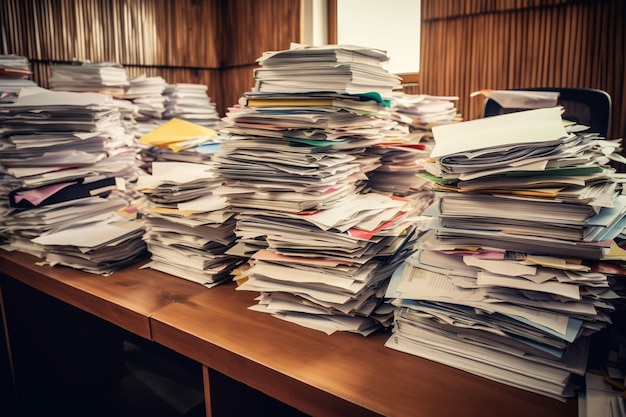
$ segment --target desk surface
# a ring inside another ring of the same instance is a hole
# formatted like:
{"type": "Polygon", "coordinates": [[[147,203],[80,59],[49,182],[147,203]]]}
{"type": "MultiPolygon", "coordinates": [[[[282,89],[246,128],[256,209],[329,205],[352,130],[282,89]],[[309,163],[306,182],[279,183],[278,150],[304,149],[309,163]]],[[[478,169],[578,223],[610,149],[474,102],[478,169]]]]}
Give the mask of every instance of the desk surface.
{"type": "Polygon", "coordinates": [[[138,267],[131,267],[107,277],[88,273],[72,268],[59,266],[55,267],[37,265],[38,258],[19,252],[7,252],[0,249],[0,271],[42,292],[52,296],[78,308],[93,314],[144,338],[151,339],[150,317],[153,312],[166,305],[183,301],[194,295],[208,289],[198,284],[149,269],[138,270],[138,267]]]}
{"type": "Polygon", "coordinates": [[[234,284],[228,283],[156,311],[152,323],[154,340],[311,415],[340,416],[354,415],[419,416],[429,417],[444,416],[575,416],[577,412],[575,399],[565,403],[498,383],[437,363],[383,347],[390,333],[382,332],[365,338],[357,334],[337,333],[329,336],[249,309],[257,293],[235,290],[234,284]]]}
{"type": "Polygon", "coordinates": [[[194,283],[149,269],[140,270],[135,266],[121,270],[107,278],[64,267],[42,267],[35,264],[37,259],[27,254],[0,252],[0,271],[34,288],[113,323],[134,333],[153,340],[228,376],[312,415],[345,416],[350,415],[425,416],[497,416],[576,416],[576,401],[561,402],[484,379],[450,367],[387,348],[382,346],[390,334],[382,332],[365,338],[359,335],[339,332],[331,336],[246,309],[255,303],[256,293],[235,290],[233,282],[209,289],[194,283]]]}

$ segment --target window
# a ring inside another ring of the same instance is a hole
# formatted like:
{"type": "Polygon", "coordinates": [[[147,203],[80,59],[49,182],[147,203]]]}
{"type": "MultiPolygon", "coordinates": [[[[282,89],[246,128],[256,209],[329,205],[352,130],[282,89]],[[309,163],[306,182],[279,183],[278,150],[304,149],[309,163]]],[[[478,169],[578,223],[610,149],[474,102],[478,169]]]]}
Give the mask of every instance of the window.
{"type": "Polygon", "coordinates": [[[302,0],[303,22],[302,42],[311,45],[319,45],[327,43],[348,44],[370,47],[386,50],[391,59],[385,68],[395,74],[415,74],[419,72],[420,20],[420,0],[388,0],[384,2],[377,0],[302,0]]]}

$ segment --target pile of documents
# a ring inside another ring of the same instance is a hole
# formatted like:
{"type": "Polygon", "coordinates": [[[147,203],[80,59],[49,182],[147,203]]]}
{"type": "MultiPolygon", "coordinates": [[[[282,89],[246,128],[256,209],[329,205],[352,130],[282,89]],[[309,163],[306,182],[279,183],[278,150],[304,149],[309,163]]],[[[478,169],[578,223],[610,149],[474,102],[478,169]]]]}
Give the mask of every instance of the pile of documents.
{"type": "Polygon", "coordinates": [[[139,177],[138,189],[146,195],[149,201],[142,209],[145,219],[145,238],[152,261],[145,266],[210,287],[230,278],[230,272],[241,263],[241,258],[224,254],[234,244],[236,237],[234,232],[235,224],[234,212],[230,208],[226,198],[214,195],[214,190],[221,185],[210,164],[175,162],[152,162],[152,175],[139,177]]]}
{"type": "Polygon", "coordinates": [[[32,73],[29,60],[25,57],[17,55],[0,55],[0,103],[14,102],[17,98],[21,89],[27,87],[37,87],[36,83],[29,79],[32,73]]]}
{"type": "Polygon", "coordinates": [[[419,206],[421,211],[431,203],[434,196],[433,188],[431,182],[419,175],[426,172],[422,162],[430,157],[430,153],[432,149],[432,141],[422,141],[422,135],[407,134],[404,140],[380,143],[368,148],[367,152],[380,157],[380,166],[368,173],[369,185],[373,191],[409,198],[419,206]]]}
{"type": "MultiPolygon", "coordinates": [[[[210,158],[204,158],[199,162],[183,162],[164,159],[152,161],[150,169],[151,175],[140,176],[136,187],[147,197],[148,202],[141,208],[145,221],[145,239],[152,261],[145,266],[210,287],[230,278],[231,271],[243,261],[241,257],[225,254],[235,242],[235,214],[225,197],[216,195],[216,190],[222,186],[222,181],[217,176],[210,158]]],[[[141,138],[139,142],[159,148],[168,148],[171,152],[164,155],[174,155],[181,150],[190,153],[205,146],[220,145],[213,141],[218,135],[214,130],[179,119],[172,119],[141,138]]]]}
{"type": "Polygon", "coordinates": [[[143,75],[129,80],[129,85],[126,89],[124,95],[124,99],[129,100],[137,106],[136,113],[134,118],[137,122],[135,126],[135,136],[139,138],[162,124],[167,98],[164,94],[165,89],[167,85],[166,81],[160,76],[148,77],[143,75]]]}
{"type": "Polygon", "coordinates": [[[216,105],[208,94],[208,86],[202,84],[182,83],[176,84],[168,84],[163,92],[167,98],[166,107],[163,117],[166,119],[176,118],[189,121],[207,127],[217,129],[220,125],[220,118],[216,108],[216,105]]]}
{"type": "Polygon", "coordinates": [[[395,91],[390,102],[391,104],[389,112],[390,117],[408,130],[412,143],[416,142],[425,144],[429,153],[434,145],[433,141],[432,128],[438,126],[462,122],[462,117],[455,105],[459,98],[455,96],[435,96],[424,94],[408,94],[395,91]]]}
{"type": "Polygon", "coordinates": [[[459,99],[455,96],[435,96],[424,94],[419,94],[415,95],[395,92],[391,101],[392,105],[391,107],[392,115],[400,122],[409,126],[411,131],[422,133],[424,139],[432,139],[432,127],[440,125],[459,122],[463,120],[454,103],[459,99]]]}
{"type": "Polygon", "coordinates": [[[393,309],[382,302],[388,280],[392,272],[410,252],[415,236],[413,222],[410,217],[411,203],[404,199],[371,193],[348,196],[338,205],[329,209],[295,213],[266,210],[244,210],[239,213],[236,231],[240,244],[252,252],[239,254],[252,257],[248,267],[239,278],[247,278],[236,289],[260,292],[259,303],[250,309],[271,314],[276,317],[331,334],[336,331],[347,331],[368,335],[381,327],[390,325],[393,309]],[[264,243],[265,249],[256,248],[264,243]]]}
{"type": "Polygon", "coordinates": [[[147,133],[138,140],[138,144],[141,148],[141,159],[144,164],[144,171],[151,173],[151,164],[155,161],[170,161],[204,163],[211,163],[213,154],[221,149],[221,142],[228,136],[210,128],[181,119],[175,118],[163,122],[163,124],[147,133]]]}
{"type": "Polygon", "coordinates": [[[125,69],[121,64],[112,62],[100,62],[94,63],[87,61],[75,61],[70,64],[53,64],[52,69],[52,74],[49,80],[50,89],[54,91],[79,92],[89,92],[112,95],[114,106],[119,114],[122,126],[129,134],[133,134],[136,127],[135,115],[138,111],[138,107],[124,97],[126,88],[130,85],[125,69]]]}
{"type": "Polygon", "coordinates": [[[461,118],[454,104],[458,97],[441,97],[426,95],[412,95],[394,91],[389,112],[379,113],[379,117],[387,117],[395,122],[395,128],[387,134],[389,138],[383,143],[377,144],[369,148],[367,152],[379,155],[381,166],[368,174],[370,187],[373,191],[391,193],[395,195],[408,197],[415,201],[420,201],[422,209],[432,202],[433,192],[429,182],[420,175],[426,172],[422,162],[429,159],[434,143],[432,139],[432,127],[446,124],[459,122],[461,118]],[[393,136],[393,131],[406,133],[393,136]]]}
{"type": "MultiPolygon", "coordinates": [[[[143,259],[147,256],[146,246],[142,239],[143,232],[143,225],[141,221],[131,220],[120,214],[102,209],[99,216],[95,213],[87,211],[84,225],[73,219],[72,226],[53,229],[33,239],[32,243],[43,246],[46,263],[50,265],[62,265],[82,270],[91,273],[107,276],[124,267],[143,259]]],[[[71,215],[87,201],[79,200],[66,207],[65,215],[71,215]]],[[[124,200],[117,199],[119,210],[128,206],[124,200]]],[[[102,204],[102,202],[92,204],[102,204]]],[[[95,199],[100,197],[91,197],[95,199]]]]}
{"type": "Polygon", "coordinates": [[[228,252],[251,259],[247,269],[241,268],[238,290],[261,292],[259,303],[252,308],[301,325],[330,333],[338,330],[369,334],[384,325],[390,325],[392,307],[383,303],[385,288],[392,271],[406,256],[414,238],[412,217],[417,210],[414,201],[387,193],[370,193],[367,174],[381,166],[380,155],[366,152],[372,145],[386,142],[396,122],[377,114],[387,111],[388,102],[379,91],[382,78],[388,82],[382,93],[389,94],[396,79],[379,68],[385,54],[374,49],[334,46],[266,53],[258,62],[287,72],[279,77],[287,81],[294,80],[302,87],[296,91],[277,85],[276,91],[268,92],[263,86],[269,75],[256,70],[257,88],[243,96],[237,106],[230,108],[225,118],[223,130],[231,136],[214,157],[215,168],[225,183],[218,193],[225,196],[237,212],[237,244],[228,252]],[[372,79],[360,79],[358,91],[352,83],[338,84],[321,75],[317,68],[332,71],[339,59],[341,72],[349,71],[352,61],[361,71],[376,74],[372,79]]]}
{"type": "Polygon", "coordinates": [[[85,92],[96,92],[110,95],[120,98],[124,96],[124,90],[129,84],[127,74],[125,69],[121,64],[113,62],[96,62],[96,63],[80,61],[75,61],[70,64],[54,64],[52,67],[52,74],[48,81],[51,90],[60,91],[85,92]]]}
{"type": "Polygon", "coordinates": [[[390,99],[394,90],[400,88],[400,78],[391,74],[381,65],[390,59],[386,52],[380,50],[355,46],[339,46],[335,45],[315,46],[292,44],[290,49],[281,51],[267,51],[257,61],[262,67],[254,70],[255,86],[254,90],[263,93],[308,93],[318,91],[332,92],[340,94],[362,94],[376,91],[384,98],[390,99]]]}
{"type": "Polygon", "coordinates": [[[573,126],[566,130],[558,106],[497,116],[433,128],[435,143],[428,168],[437,193],[437,201],[423,213],[434,216],[430,228],[417,242],[417,249],[393,275],[387,294],[396,306],[393,334],[386,346],[436,361],[504,383],[559,399],[574,395],[575,375],[585,374],[591,336],[609,325],[613,301],[619,297],[610,287],[608,277],[598,266],[607,258],[623,252],[614,241],[625,227],[626,199],[621,193],[622,184],[608,164],[610,155],[619,149],[619,141],[607,141],[573,126]]]}
{"type": "Polygon", "coordinates": [[[0,105],[0,166],[3,174],[0,184],[4,212],[2,217],[1,232],[7,242],[7,249],[24,251],[47,260],[51,264],[60,263],[93,272],[106,274],[145,255],[145,245],[141,239],[141,223],[129,221],[125,209],[129,207],[128,199],[132,197],[132,187],[126,187],[137,178],[137,163],[133,138],[125,133],[111,95],[92,93],[58,92],[37,88],[23,89],[17,102],[0,105]]]}
{"type": "Polygon", "coordinates": [[[207,86],[199,84],[168,84],[160,77],[139,77],[131,81],[131,86],[124,97],[131,99],[133,103],[139,106],[135,136],[139,139],[140,153],[147,172],[151,170],[150,164],[154,161],[171,161],[201,163],[209,162],[212,156],[220,147],[219,143],[227,135],[220,135],[218,131],[221,122],[215,105],[207,94],[207,86]],[[153,135],[151,131],[165,124],[168,125],[153,135]]]}

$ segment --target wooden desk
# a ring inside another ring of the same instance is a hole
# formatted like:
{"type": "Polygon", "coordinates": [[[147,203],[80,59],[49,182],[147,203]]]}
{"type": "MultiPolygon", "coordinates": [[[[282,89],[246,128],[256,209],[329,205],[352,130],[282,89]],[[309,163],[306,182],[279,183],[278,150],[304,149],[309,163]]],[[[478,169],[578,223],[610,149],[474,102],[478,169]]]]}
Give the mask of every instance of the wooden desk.
{"type": "Polygon", "coordinates": [[[186,300],[193,295],[209,290],[198,284],[149,269],[140,270],[136,267],[127,268],[108,277],[91,274],[71,268],[59,266],[53,267],[36,265],[39,259],[30,255],[18,252],[8,252],[0,250],[0,271],[35,289],[108,321],[135,334],[151,340],[150,317],[153,312],[166,305],[186,300]]]}
{"type": "Polygon", "coordinates": [[[356,334],[336,333],[331,336],[246,309],[254,302],[255,293],[235,290],[234,284],[226,284],[197,295],[183,302],[165,307],[155,312],[152,318],[153,340],[214,369],[311,415],[330,416],[366,416],[370,415],[435,417],[442,416],[576,416],[576,400],[564,403],[484,379],[456,369],[384,347],[390,333],[381,333],[365,338],[356,334]]]}
{"type": "Polygon", "coordinates": [[[209,382],[212,369],[311,415],[322,416],[482,416],[576,416],[576,401],[561,402],[494,382],[433,362],[387,348],[382,345],[390,334],[382,333],[366,337],[340,332],[330,336],[247,309],[254,302],[255,293],[236,291],[232,282],[209,290],[191,282],[152,270],[129,267],[108,277],[96,276],[65,267],[42,267],[35,265],[36,258],[20,253],[0,252],[0,268],[2,272],[30,286],[134,333],[151,339],[202,364],[204,368],[207,415],[211,415],[209,382]]]}

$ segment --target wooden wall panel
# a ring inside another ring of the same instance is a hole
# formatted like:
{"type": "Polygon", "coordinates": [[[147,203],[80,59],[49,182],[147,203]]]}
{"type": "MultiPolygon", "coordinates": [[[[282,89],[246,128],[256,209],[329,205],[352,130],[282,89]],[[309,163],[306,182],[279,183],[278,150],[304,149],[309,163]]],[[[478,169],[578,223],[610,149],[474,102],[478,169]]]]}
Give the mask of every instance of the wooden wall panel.
{"type": "Polygon", "coordinates": [[[220,63],[216,43],[219,4],[218,0],[33,0],[7,0],[2,2],[2,24],[9,28],[4,34],[8,48],[2,53],[19,53],[34,60],[65,62],[75,59],[88,59],[94,62],[111,61],[131,65],[199,67],[206,68],[217,68],[220,63]]]}
{"type": "Polygon", "coordinates": [[[295,0],[226,0],[221,3],[224,29],[220,35],[222,54],[222,67],[229,67],[253,64],[264,51],[288,49],[291,42],[300,42],[300,1],[295,0]]]}
{"type": "Polygon", "coordinates": [[[300,42],[300,2],[291,0],[20,0],[1,0],[0,5],[0,53],[24,55],[30,59],[33,67],[33,79],[46,88],[52,63],[84,59],[94,62],[118,62],[125,66],[131,78],[142,74],[162,76],[169,83],[185,82],[207,84],[211,96],[221,114],[251,87],[252,70],[256,65],[256,60],[265,50],[288,49],[290,42],[300,42]]]}
{"type": "Polygon", "coordinates": [[[626,131],[626,94],[624,82],[625,60],[626,8],[622,0],[422,0],[422,16],[420,92],[439,95],[456,95],[460,97],[458,107],[467,121],[482,116],[482,97],[468,98],[471,92],[486,88],[502,89],[547,86],[600,88],[608,92],[613,100],[612,122],[608,137],[612,138],[623,137],[626,131]]]}
{"type": "Polygon", "coordinates": [[[290,0],[226,0],[221,3],[224,30],[218,34],[220,47],[221,65],[222,107],[223,113],[228,106],[235,104],[244,92],[250,91],[254,84],[252,73],[257,66],[256,60],[266,51],[288,49],[291,42],[300,42],[300,1],[290,0]]]}
{"type": "MultiPolygon", "coordinates": [[[[34,79],[46,87],[51,62],[68,62],[74,58],[120,62],[128,68],[129,75],[161,75],[169,82],[197,82],[206,84],[221,114],[252,86],[251,75],[256,59],[266,50],[284,49],[300,39],[300,2],[291,0],[76,0],[5,0],[0,3],[2,53],[17,53],[33,60],[34,79]]],[[[484,88],[514,88],[548,86],[576,86],[600,88],[609,92],[614,100],[611,137],[622,137],[626,128],[626,93],[623,74],[626,11],[623,0],[422,0],[422,25],[420,93],[460,96],[458,106],[466,120],[481,117],[482,99],[469,99],[470,92],[484,88]]]]}

